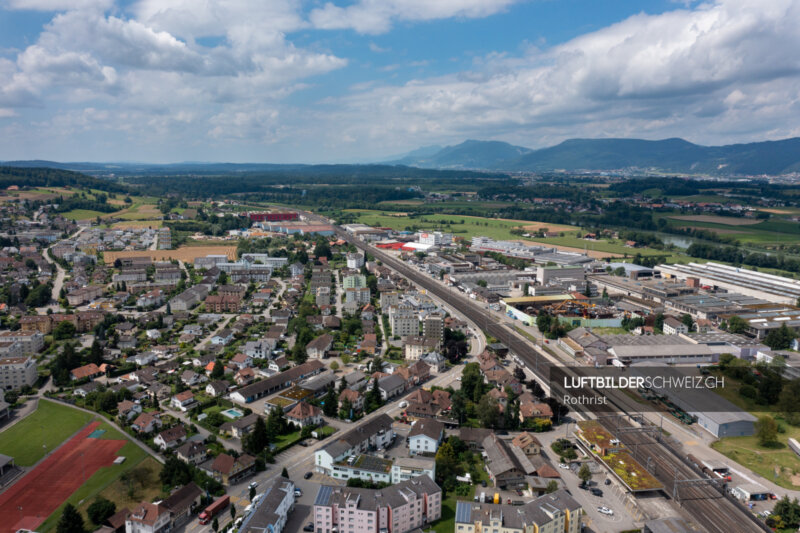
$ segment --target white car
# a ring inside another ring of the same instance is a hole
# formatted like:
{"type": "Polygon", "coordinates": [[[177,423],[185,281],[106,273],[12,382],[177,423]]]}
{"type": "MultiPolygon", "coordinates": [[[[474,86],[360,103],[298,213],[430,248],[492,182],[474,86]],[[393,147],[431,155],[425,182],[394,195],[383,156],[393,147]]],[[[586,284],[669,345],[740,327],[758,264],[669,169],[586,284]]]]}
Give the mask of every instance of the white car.
{"type": "Polygon", "coordinates": [[[564,463],[559,463],[558,466],[559,468],[564,469],[570,469],[569,465],[568,465],[564,463]]]}
{"type": "Polygon", "coordinates": [[[406,401],[402,401],[399,403],[399,407],[402,409],[408,407],[408,402],[406,401]]]}
{"type": "Polygon", "coordinates": [[[256,488],[258,486],[258,482],[256,481],[254,481],[250,483],[248,487],[250,489],[256,488]]]}
{"type": "Polygon", "coordinates": [[[613,516],[614,512],[611,509],[604,506],[597,507],[597,511],[601,513],[606,515],[613,516]]]}

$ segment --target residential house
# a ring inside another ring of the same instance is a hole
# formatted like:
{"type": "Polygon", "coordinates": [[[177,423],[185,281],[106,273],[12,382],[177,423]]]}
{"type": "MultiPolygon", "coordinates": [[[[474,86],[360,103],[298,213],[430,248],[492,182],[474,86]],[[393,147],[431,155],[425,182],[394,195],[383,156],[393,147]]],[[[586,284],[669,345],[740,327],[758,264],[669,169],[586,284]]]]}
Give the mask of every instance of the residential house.
{"type": "Polygon", "coordinates": [[[324,334],[310,341],[306,347],[306,352],[309,358],[316,359],[324,358],[331,347],[334,339],[330,334],[324,334]]]}
{"type": "Polygon", "coordinates": [[[300,428],[308,426],[316,427],[322,424],[322,411],[320,408],[300,400],[286,415],[286,418],[288,422],[300,428]]]}
{"type": "Polygon", "coordinates": [[[353,455],[358,455],[372,449],[383,449],[389,446],[394,440],[395,434],[392,426],[394,421],[389,415],[382,414],[359,425],[340,435],[338,433],[330,438],[327,444],[315,452],[315,471],[329,475],[333,472],[333,464],[353,455]]]}
{"type": "Polygon", "coordinates": [[[131,428],[140,433],[151,433],[162,426],[162,422],[156,413],[144,412],[137,417],[131,424],[131,428]]]}
{"type": "Polygon", "coordinates": [[[125,421],[129,421],[142,413],[142,409],[141,405],[140,405],[128,400],[123,401],[118,403],[117,408],[118,416],[125,421]]]}
{"type": "Polygon", "coordinates": [[[92,363],[74,369],[70,372],[72,380],[80,380],[85,379],[92,380],[97,377],[103,374],[97,365],[92,363]]]}
{"type": "Polygon", "coordinates": [[[422,336],[409,336],[404,338],[404,347],[405,359],[409,361],[417,361],[424,355],[435,349],[438,345],[438,341],[422,336]]]}
{"type": "Polygon", "coordinates": [[[553,412],[549,404],[530,401],[524,401],[520,403],[519,412],[519,416],[520,420],[523,424],[527,421],[536,419],[549,420],[553,417],[553,412]]]}
{"type": "Polygon", "coordinates": [[[483,533],[491,529],[507,533],[580,533],[582,529],[581,517],[583,513],[581,505],[565,490],[559,490],[517,506],[479,502],[461,501],[456,502],[454,531],[461,533],[483,533]]]}
{"type": "Polygon", "coordinates": [[[235,438],[241,439],[246,435],[252,432],[259,417],[256,413],[251,413],[233,421],[224,423],[220,427],[220,431],[230,435],[235,438]]]}
{"type": "Polygon", "coordinates": [[[255,458],[247,454],[244,454],[236,458],[224,453],[222,453],[215,458],[207,461],[200,466],[201,469],[214,479],[226,486],[237,484],[242,480],[255,473],[255,458]]]}
{"type": "Polygon", "coordinates": [[[238,529],[239,533],[282,533],[286,525],[291,512],[295,505],[295,485],[290,479],[280,476],[270,481],[261,489],[260,498],[252,504],[251,512],[247,514],[238,529]]]}
{"type": "Polygon", "coordinates": [[[253,358],[250,356],[243,353],[236,353],[233,357],[229,362],[229,367],[230,367],[236,370],[253,366],[253,358]]]}
{"type": "Polygon", "coordinates": [[[228,389],[228,382],[222,380],[210,382],[205,389],[205,393],[213,397],[217,397],[222,395],[226,393],[228,389]]]}
{"type": "Polygon", "coordinates": [[[483,449],[486,454],[486,469],[491,479],[493,486],[502,489],[520,489],[526,487],[526,472],[535,470],[522,464],[522,460],[527,461],[523,452],[515,453],[509,444],[492,433],[486,437],[482,445],[483,449]]]}
{"type": "Polygon", "coordinates": [[[191,370],[186,370],[181,373],[181,379],[182,383],[189,387],[193,387],[203,382],[207,381],[206,377],[191,370]]]}
{"type": "Polygon", "coordinates": [[[183,411],[185,412],[192,408],[196,401],[194,397],[194,393],[190,390],[188,390],[177,394],[172,397],[170,404],[171,407],[177,410],[183,411]]]}
{"type": "Polygon", "coordinates": [[[183,425],[179,424],[171,428],[161,431],[154,439],[154,443],[163,451],[177,447],[184,443],[187,437],[186,431],[183,425]]]}
{"type": "Polygon", "coordinates": [[[407,397],[408,405],[406,409],[407,416],[414,418],[434,418],[450,410],[451,406],[450,395],[446,390],[440,390],[430,391],[422,389],[417,389],[407,397]]]}
{"type": "Polygon", "coordinates": [[[234,376],[234,380],[237,385],[241,387],[247,385],[248,385],[254,381],[256,374],[255,370],[252,368],[243,368],[237,372],[234,376]]]}
{"type": "Polygon", "coordinates": [[[512,444],[521,450],[526,456],[537,455],[541,453],[541,443],[535,436],[528,432],[522,432],[512,440],[512,444]]]}
{"type": "Polygon", "coordinates": [[[187,441],[175,450],[176,457],[187,464],[198,465],[206,461],[207,457],[207,448],[203,443],[194,441],[187,441]]]}
{"type": "Polygon", "coordinates": [[[444,437],[444,424],[434,419],[419,419],[414,423],[408,436],[408,445],[410,455],[424,454],[435,455],[444,437]]]}
{"type": "Polygon", "coordinates": [[[664,319],[663,326],[663,331],[665,335],[671,335],[688,334],[689,328],[682,321],[672,316],[668,316],[664,319]]]}
{"type": "Polygon", "coordinates": [[[339,395],[338,402],[339,400],[339,408],[342,409],[344,400],[348,400],[354,412],[358,412],[362,410],[364,406],[364,397],[359,391],[347,388],[342,391],[339,395]]]}
{"type": "Polygon", "coordinates": [[[171,515],[171,529],[177,528],[184,525],[192,518],[193,514],[201,509],[201,504],[204,493],[193,481],[176,490],[167,498],[160,503],[169,510],[171,515]]]}
{"type": "Polygon", "coordinates": [[[126,533],[160,533],[169,531],[171,522],[171,512],[165,505],[146,502],[142,502],[128,513],[125,523],[125,529],[126,533]]]}
{"type": "Polygon", "coordinates": [[[393,374],[378,379],[378,386],[382,400],[386,401],[402,393],[406,388],[406,380],[401,376],[397,374],[393,374]]]}
{"type": "Polygon", "coordinates": [[[211,339],[211,345],[217,345],[224,346],[230,343],[233,339],[233,333],[229,328],[224,328],[215,334],[211,339]]]}

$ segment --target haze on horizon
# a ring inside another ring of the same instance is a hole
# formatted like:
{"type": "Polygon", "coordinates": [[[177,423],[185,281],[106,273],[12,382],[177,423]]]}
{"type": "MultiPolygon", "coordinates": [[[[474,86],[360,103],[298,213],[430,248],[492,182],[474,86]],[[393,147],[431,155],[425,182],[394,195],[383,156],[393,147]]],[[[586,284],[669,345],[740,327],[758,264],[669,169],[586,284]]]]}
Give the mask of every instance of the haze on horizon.
{"type": "Polygon", "coordinates": [[[597,2],[593,0],[266,0],[256,3],[239,0],[0,0],[0,160],[43,159],[66,161],[207,161],[297,163],[376,161],[432,144],[457,144],[466,139],[500,140],[531,148],[550,146],[568,138],[626,137],[652,139],[680,137],[699,144],[716,145],[800,136],[800,64],[790,51],[800,49],[800,3],[789,0],[643,1],[597,2]]]}

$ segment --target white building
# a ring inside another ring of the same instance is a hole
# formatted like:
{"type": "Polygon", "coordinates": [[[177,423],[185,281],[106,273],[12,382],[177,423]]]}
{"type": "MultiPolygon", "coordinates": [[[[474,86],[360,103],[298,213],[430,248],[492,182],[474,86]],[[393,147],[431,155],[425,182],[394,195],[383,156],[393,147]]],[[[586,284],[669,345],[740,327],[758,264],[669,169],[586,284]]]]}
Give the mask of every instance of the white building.
{"type": "Polygon", "coordinates": [[[419,318],[415,309],[409,306],[401,305],[389,307],[389,318],[392,335],[397,337],[414,336],[419,335],[419,318]]]}
{"type": "Polygon", "coordinates": [[[370,303],[371,296],[369,287],[363,287],[359,288],[349,288],[345,289],[345,303],[354,302],[360,304],[366,304],[370,303]]]}
{"type": "Polygon", "coordinates": [[[433,246],[448,246],[452,244],[453,240],[453,233],[444,233],[440,231],[435,231],[433,232],[420,232],[418,235],[418,242],[422,244],[433,246]]]}
{"type": "Polygon", "coordinates": [[[0,387],[5,390],[16,390],[26,386],[33,386],[38,377],[36,361],[33,357],[27,356],[22,356],[18,357],[4,357],[0,358],[0,387]]]}
{"type": "Polygon", "coordinates": [[[395,434],[392,426],[393,420],[390,416],[383,414],[371,420],[352,429],[339,437],[333,436],[331,442],[315,452],[315,471],[331,475],[334,463],[339,462],[353,455],[359,455],[371,449],[384,449],[393,442],[395,434]]]}
{"type": "Polygon", "coordinates": [[[436,453],[440,444],[444,437],[444,425],[440,422],[434,419],[426,419],[417,420],[409,433],[408,438],[409,453],[412,455],[423,454],[428,454],[432,455],[436,453]]]}
{"type": "Polygon", "coordinates": [[[281,533],[285,527],[289,516],[295,505],[295,484],[287,478],[277,477],[266,486],[263,491],[257,493],[249,513],[245,514],[242,522],[238,529],[239,533],[281,533]]]}
{"type": "Polygon", "coordinates": [[[349,253],[346,256],[347,268],[352,269],[359,269],[364,266],[365,262],[364,254],[359,252],[349,253]]]}

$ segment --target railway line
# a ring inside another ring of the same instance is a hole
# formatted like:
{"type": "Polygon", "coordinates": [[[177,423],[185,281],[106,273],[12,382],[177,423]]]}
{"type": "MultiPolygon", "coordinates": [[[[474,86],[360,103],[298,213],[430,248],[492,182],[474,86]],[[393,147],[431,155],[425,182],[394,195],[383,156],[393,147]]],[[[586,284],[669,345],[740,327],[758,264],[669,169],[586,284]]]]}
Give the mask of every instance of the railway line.
{"type": "MultiPolygon", "coordinates": [[[[608,417],[596,407],[583,406],[582,414],[595,417],[627,446],[634,450],[634,458],[651,467],[651,472],[662,485],[667,496],[677,501],[694,519],[697,523],[712,533],[750,533],[770,530],[743,506],[725,496],[724,488],[696,480],[702,477],[682,459],[682,452],[644,432],[618,431],[623,428],[634,428],[633,424],[622,417],[608,417]]],[[[421,287],[453,306],[474,323],[483,327],[488,334],[505,342],[536,376],[547,383],[552,364],[535,345],[492,317],[479,305],[458,293],[449,290],[396,258],[353,237],[337,227],[338,236],[377,258],[421,287]]],[[[620,412],[624,414],[626,410],[620,406],[620,412]]]]}

